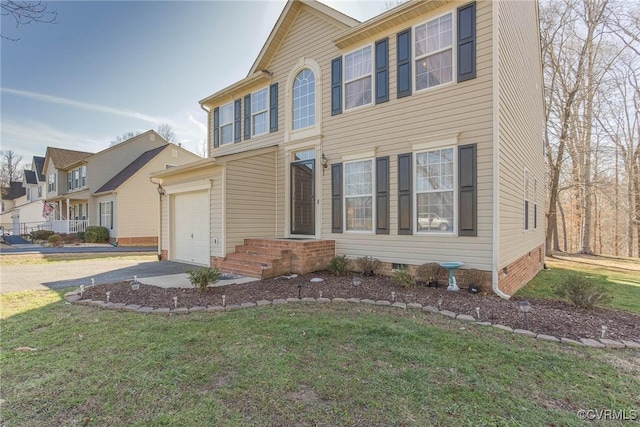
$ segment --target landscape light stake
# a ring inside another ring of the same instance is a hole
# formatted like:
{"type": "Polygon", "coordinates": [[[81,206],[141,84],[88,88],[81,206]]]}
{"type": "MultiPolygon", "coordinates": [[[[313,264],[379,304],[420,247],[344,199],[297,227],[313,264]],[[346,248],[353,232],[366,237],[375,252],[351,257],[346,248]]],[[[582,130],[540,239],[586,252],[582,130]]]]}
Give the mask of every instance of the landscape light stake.
{"type": "Polygon", "coordinates": [[[297,285],[298,289],[298,299],[301,299],[301,294],[302,284],[299,284],[297,285]]]}
{"type": "Polygon", "coordinates": [[[107,291],[106,294],[106,298],[108,304],[110,301],[110,297],[111,291],[107,291]]]}
{"type": "Polygon", "coordinates": [[[391,292],[391,297],[393,302],[396,302],[396,296],[395,292],[391,292]]]}
{"type": "Polygon", "coordinates": [[[322,298],[323,296],[323,291],[319,291],[319,298],[322,298]]]}
{"type": "Polygon", "coordinates": [[[519,301],[518,304],[520,310],[524,313],[525,323],[525,330],[529,330],[528,319],[528,313],[531,309],[531,305],[528,301],[524,300],[526,301],[519,301]]]}
{"type": "Polygon", "coordinates": [[[437,302],[438,308],[438,310],[441,310],[441,308],[443,300],[442,296],[438,296],[437,302]]]}
{"type": "Polygon", "coordinates": [[[603,325],[601,327],[601,339],[604,339],[607,328],[607,326],[603,325]]]}
{"type": "Polygon", "coordinates": [[[226,305],[226,296],[224,295],[222,295],[222,306],[225,307],[226,305]]]}
{"type": "Polygon", "coordinates": [[[477,319],[480,320],[480,307],[476,307],[475,310],[477,315],[477,319]]]}
{"type": "Polygon", "coordinates": [[[178,301],[178,297],[176,296],[173,297],[174,304],[174,308],[177,308],[178,301]]]}
{"type": "Polygon", "coordinates": [[[82,298],[85,288],[85,286],[84,285],[80,285],[80,295],[82,298]]]}
{"type": "Polygon", "coordinates": [[[91,278],[91,285],[94,286],[95,284],[95,279],[93,278],[91,278]]]}

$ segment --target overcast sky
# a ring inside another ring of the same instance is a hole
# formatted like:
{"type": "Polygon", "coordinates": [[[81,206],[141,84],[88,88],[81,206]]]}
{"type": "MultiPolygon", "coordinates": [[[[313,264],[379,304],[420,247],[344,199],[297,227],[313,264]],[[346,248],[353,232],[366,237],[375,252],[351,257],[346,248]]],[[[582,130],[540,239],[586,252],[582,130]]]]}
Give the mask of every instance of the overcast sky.
{"type": "MultiPolygon", "coordinates": [[[[206,137],[206,116],[198,101],[245,77],[284,7],[285,0],[267,1],[98,1],[69,1],[49,2],[49,8],[58,11],[57,24],[33,24],[16,28],[10,17],[2,16],[2,36],[20,39],[16,41],[1,40],[1,144],[3,150],[12,149],[28,163],[34,155],[43,157],[48,146],[95,152],[107,148],[112,140],[126,132],[156,129],[161,122],[170,124],[185,148],[197,153],[206,137]]],[[[323,1],[328,5],[363,22],[385,10],[385,1],[323,1]]]]}

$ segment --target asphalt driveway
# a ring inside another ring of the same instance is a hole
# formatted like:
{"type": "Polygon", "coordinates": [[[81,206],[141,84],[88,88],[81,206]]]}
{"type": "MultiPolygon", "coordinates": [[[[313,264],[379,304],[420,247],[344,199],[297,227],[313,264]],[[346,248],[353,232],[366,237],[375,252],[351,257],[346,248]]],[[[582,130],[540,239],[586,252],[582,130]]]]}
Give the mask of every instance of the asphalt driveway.
{"type": "Polygon", "coordinates": [[[52,262],[41,264],[16,265],[2,266],[0,270],[0,293],[29,290],[57,289],[91,284],[91,278],[95,279],[95,284],[114,282],[133,279],[134,274],[139,278],[162,276],[182,273],[197,268],[193,265],[167,261],[150,261],[121,258],[101,258],[95,259],[70,261],[52,262]]]}

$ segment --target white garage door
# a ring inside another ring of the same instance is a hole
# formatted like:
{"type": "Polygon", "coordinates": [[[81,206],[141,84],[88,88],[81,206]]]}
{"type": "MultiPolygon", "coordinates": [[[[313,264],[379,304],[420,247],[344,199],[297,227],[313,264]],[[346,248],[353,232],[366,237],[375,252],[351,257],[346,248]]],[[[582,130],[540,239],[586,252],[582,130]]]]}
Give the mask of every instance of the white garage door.
{"type": "Polygon", "coordinates": [[[174,260],[205,265],[209,266],[210,262],[210,217],[208,191],[197,191],[187,193],[177,194],[173,195],[173,222],[172,220],[173,238],[174,260]]]}

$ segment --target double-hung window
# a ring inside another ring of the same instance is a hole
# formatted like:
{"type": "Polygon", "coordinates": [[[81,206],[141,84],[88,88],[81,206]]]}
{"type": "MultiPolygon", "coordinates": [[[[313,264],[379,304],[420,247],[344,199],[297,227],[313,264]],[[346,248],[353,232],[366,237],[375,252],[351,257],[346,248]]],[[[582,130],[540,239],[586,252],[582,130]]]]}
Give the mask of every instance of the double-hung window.
{"type": "Polygon", "coordinates": [[[222,144],[233,143],[234,139],[234,106],[233,102],[220,107],[220,131],[220,143],[222,144]]]}
{"type": "Polygon", "coordinates": [[[415,158],[416,217],[417,222],[416,227],[417,232],[429,232],[450,233],[454,231],[455,217],[455,186],[454,177],[455,165],[454,148],[441,148],[428,151],[416,153],[415,158]]]}
{"type": "Polygon", "coordinates": [[[424,89],[436,86],[453,81],[453,14],[449,13],[415,27],[414,47],[416,90],[424,89]]]}
{"type": "Polygon", "coordinates": [[[264,88],[251,94],[252,135],[258,135],[266,133],[269,128],[269,109],[268,88],[264,88]]]}
{"type": "Polygon", "coordinates": [[[364,160],[344,163],[345,222],[347,231],[373,231],[373,188],[374,183],[373,170],[373,160],[364,160]]]}
{"type": "Polygon", "coordinates": [[[86,185],[86,172],[87,174],[86,166],[82,166],[79,170],[80,178],[80,187],[85,187],[86,185]]]}
{"type": "Polygon", "coordinates": [[[54,173],[52,173],[48,175],[48,180],[47,178],[48,184],[48,192],[55,192],[56,190],[56,174],[54,173]]]}
{"type": "Polygon", "coordinates": [[[108,229],[113,229],[113,200],[108,202],[99,202],[99,218],[100,226],[105,227],[108,229]]]}
{"type": "Polygon", "coordinates": [[[345,110],[372,103],[372,47],[369,45],[348,54],[344,56],[345,94],[345,110]]]}

